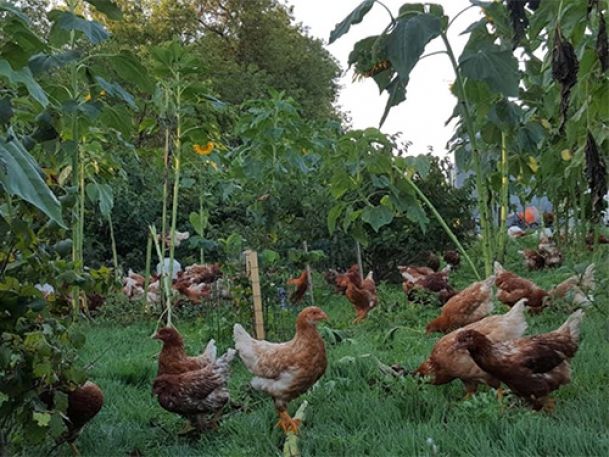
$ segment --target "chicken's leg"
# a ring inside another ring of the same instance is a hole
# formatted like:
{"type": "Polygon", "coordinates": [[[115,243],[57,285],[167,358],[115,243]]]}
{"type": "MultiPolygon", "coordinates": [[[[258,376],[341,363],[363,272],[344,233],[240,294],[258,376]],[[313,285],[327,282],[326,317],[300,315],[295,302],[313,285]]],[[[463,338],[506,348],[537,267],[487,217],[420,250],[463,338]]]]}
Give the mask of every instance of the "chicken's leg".
{"type": "Polygon", "coordinates": [[[292,419],[288,413],[286,409],[278,409],[277,412],[278,412],[279,420],[277,426],[279,427],[286,433],[290,432],[297,433],[301,422],[299,419],[292,419]]]}

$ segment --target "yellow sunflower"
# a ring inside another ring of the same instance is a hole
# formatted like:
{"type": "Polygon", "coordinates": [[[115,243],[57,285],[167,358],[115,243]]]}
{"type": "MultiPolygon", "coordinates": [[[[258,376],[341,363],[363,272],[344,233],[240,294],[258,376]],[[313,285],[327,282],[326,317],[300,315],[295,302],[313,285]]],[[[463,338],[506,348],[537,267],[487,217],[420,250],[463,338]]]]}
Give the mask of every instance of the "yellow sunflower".
{"type": "Polygon", "coordinates": [[[210,155],[214,148],[214,146],[212,142],[208,142],[205,146],[202,146],[198,144],[194,144],[193,147],[193,151],[197,154],[202,156],[206,156],[210,155]]]}

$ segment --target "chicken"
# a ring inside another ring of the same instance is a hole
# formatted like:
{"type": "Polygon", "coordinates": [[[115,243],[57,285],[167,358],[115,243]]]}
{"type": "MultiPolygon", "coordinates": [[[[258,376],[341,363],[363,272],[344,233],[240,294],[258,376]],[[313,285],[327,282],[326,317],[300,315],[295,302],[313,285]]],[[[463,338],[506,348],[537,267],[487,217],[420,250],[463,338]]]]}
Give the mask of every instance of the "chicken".
{"type": "Polygon", "coordinates": [[[351,282],[355,283],[356,285],[361,286],[362,279],[360,275],[359,268],[357,264],[353,264],[345,273],[341,273],[335,270],[331,269],[324,275],[327,282],[335,288],[335,292],[341,294],[346,294],[347,285],[351,282]]]}
{"type": "Polygon", "coordinates": [[[371,271],[363,281],[358,285],[351,281],[348,282],[345,295],[355,308],[356,316],[353,322],[355,323],[360,322],[367,317],[368,313],[377,305],[378,300],[375,283],[373,277],[373,272],[371,271]]]}
{"type": "Polygon", "coordinates": [[[506,270],[496,261],[494,265],[496,279],[495,283],[498,289],[496,296],[502,303],[512,306],[521,299],[526,298],[527,304],[532,312],[540,312],[544,304],[544,297],[548,296],[547,292],[536,285],[531,281],[526,279],[506,270]]]}
{"type": "Polygon", "coordinates": [[[186,267],[182,276],[191,284],[208,283],[212,283],[222,276],[222,272],[218,263],[213,264],[196,264],[186,267]]]}
{"type": "MultiPolygon", "coordinates": [[[[79,454],[77,449],[74,443],[77,438],[86,424],[97,415],[103,406],[104,400],[104,396],[102,391],[97,384],[87,381],[81,386],[67,392],[68,404],[64,419],[67,429],[56,441],[56,447],[67,442],[75,455],[79,454]]],[[[41,399],[49,409],[54,408],[54,402],[53,393],[46,391],[39,395],[41,399]]]]}
{"type": "Polygon", "coordinates": [[[290,278],[287,282],[288,285],[292,285],[296,287],[295,291],[291,294],[290,298],[290,302],[293,304],[299,303],[303,298],[309,287],[309,282],[308,271],[304,270],[299,276],[294,278],[290,278]]]}
{"type": "Polygon", "coordinates": [[[452,270],[456,269],[460,264],[460,255],[458,251],[452,250],[447,250],[446,252],[445,250],[443,257],[446,263],[450,266],[452,270]]]}
{"type": "Polygon", "coordinates": [[[444,303],[458,292],[448,284],[448,271],[434,272],[425,275],[420,267],[407,267],[401,270],[402,275],[405,279],[403,285],[403,289],[409,299],[413,299],[411,291],[415,289],[424,289],[435,293],[439,296],[441,303],[444,303]]]}
{"type": "Polygon", "coordinates": [[[527,324],[524,315],[524,305],[526,300],[521,300],[504,315],[493,315],[454,331],[442,337],[435,345],[428,359],[420,365],[418,369],[414,372],[415,376],[429,376],[432,384],[439,385],[448,383],[458,378],[464,383],[468,396],[476,392],[478,384],[485,383],[496,388],[500,387],[500,382],[495,378],[478,367],[465,348],[460,348],[457,344],[457,336],[465,330],[473,329],[484,335],[494,342],[509,340],[522,336],[527,328],[527,324]]]}
{"type": "MultiPolygon", "coordinates": [[[[586,236],[585,240],[587,246],[589,250],[592,250],[593,248],[594,243],[595,239],[595,235],[593,232],[589,232],[586,236]]],[[[604,234],[600,233],[598,234],[597,243],[600,244],[609,244],[609,238],[604,234]]]]}
{"type": "Polygon", "coordinates": [[[439,332],[443,333],[447,333],[465,325],[478,321],[485,317],[493,311],[494,307],[492,299],[492,287],[495,280],[495,276],[491,276],[483,281],[475,282],[467,288],[450,298],[442,308],[441,315],[429,323],[426,327],[427,333],[439,332]]]}
{"type": "Polygon", "coordinates": [[[178,284],[174,285],[174,288],[178,290],[182,294],[186,296],[191,302],[196,303],[201,303],[202,298],[211,296],[211,289],[209,284],[203,283],[187,285],[183,283],[178,284]]]}
{"type": "Polygon", "coordinates": [[[179,374],[204,368],[216,359],[217,348],[213,339],[209,341],[204,351],[201,355],[194,357],[188,357],[185,351],[183,338],[175,328],[169,327],[164,327],[157,331],[153,338],[162,341],[163,345],[162,349],[159,355],[157,376],[168,374],[179,374]]]}
{"type": "Polygon", "coordinates": [[[587,267],[582,275],[577,274],[568,278],[548,291],[548,296],[545,300],[562,299],[570,297],[572,302],[579,306],[584,306],[590,304],[590,300],[587,295],[587,293],[592,292],[595,287],[594,272],[595,274],[595,264],[593,263],[587,267]]]}
{"type": "Polygon", "coordinates": [[[299,423],[290,417],[287,409],[288,403],[306,391],[325,373],[327,362],[324,343],[315,326],[321,321],[327,319],[327,314],[317,307],[306,307],[299,314],[296,321],[296,333],[291,341],[280,343],[273,343],[252,338],[241,325],[235,323],[234,330],[235,345],[241,359],[248,370],[255,376],[251,381],[251,385],[254,389],[264,392],[272,397],[280,420],[278,425],[286,432],[298,430],[299,423]]]}
{"type": "MultiPolygon", "coordinates": [[[[214,351],[208,355],[208,363],[196,369],[179,373],[171,373],[160,374],[154,379],[152,388],[153,394],[157,396],[160,405],[166,410],[180,415],[188,419],[194,430],[201,432],[205,429],[211,427],[215,428],[223,407],[229,400],[229,392],[227,386],[230,364],[236,353],[235,349],[230,349],[221,357],[216,359],[214,345],[214,351]],[[211,422],[205,417],[212,413],[211,422]]],[[[159,365],[159,374],[162,369],[159,365]]]]}
{"type": "Polygon", "coordinates": [[[544,262],[545,266],[550,267],[556,267],[562,265],[563,259],[563,255],[552,240],[547,235],[541,234],[538,246],[538,253],[544,258],[544,262]]]}
{"type": "Polygon", "coordinates": [[[553,408],[553,401],[547,396],[553,391],[570,382],[571,375],[569,361],[575,354],[578,348],[581,321],[583,316],[583,310],[578,310],[570,316],[560,328],[552,332],[503,342],[494,342],[473,328],[459,333],[457,340],[460,347],[466,349],[479,367],[508,386],[513,392],[526,400],[536,409],[553,408]]]}
{"type": "Polygon", "coordinates": [[[544,268],[545,264],[545,259],[541,253],[536,250],[530,249],[526,249],[517,252],[523,256],[525,266],[530,270],[540,270],[544,268]]]}
{"type": "Polygon", "coordinates": [[[129,268],[127,276],[123,278],[123,287],[122,292],[129,298],[138,298],[144,295],[144,290],[145,278],[141,275],[135,273],[129,268]]]}

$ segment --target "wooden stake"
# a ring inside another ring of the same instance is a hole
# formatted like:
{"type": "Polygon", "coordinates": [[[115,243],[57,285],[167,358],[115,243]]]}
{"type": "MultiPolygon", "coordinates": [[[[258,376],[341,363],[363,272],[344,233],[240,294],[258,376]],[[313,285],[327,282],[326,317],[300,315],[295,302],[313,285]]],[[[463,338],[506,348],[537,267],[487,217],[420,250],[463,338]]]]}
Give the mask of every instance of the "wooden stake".
{"type": "MultiPolygon", "coordinates": [[[[310,300],[312,306],[315,306],[315,303],[313,289],[313,284],[312,280],[311,269],[309,264],[307,261],[306,266],[307,276],[308,288],[308,292],[310,300]]],[[[308,246],[307,241],[303,241],[303,248],[305,253],[308,253],[308,246]]]]}
{"type": "Polygon", "coordinates": [[[152,244],[152,239],[150,233],[148,233],[147,241],[146,254],[145,272],[144,295],[145,299],[144,301],[147,312],[152,305],[148,303],[148,289],[150,284],[151,270],[152,244]]]}
{"type": "Polygon", "coordinates": [[[360,274],[360,278],[362,282],[364,277],[363,274],[363,268],[361,252],[360,245],[358,241],[356,241],[356,249],[357,261],[360,274]]]}
{"type": "Polygon", "coordinates": [[[264,321],[261,292],[260,287],[259,272],[257,252],[252,250],[245,251],[246,261],[246,269],[249,275],[252,287],[252,291],[254,306],[254,316],[256,336],[257,339],[265,339],[264,321]]]}

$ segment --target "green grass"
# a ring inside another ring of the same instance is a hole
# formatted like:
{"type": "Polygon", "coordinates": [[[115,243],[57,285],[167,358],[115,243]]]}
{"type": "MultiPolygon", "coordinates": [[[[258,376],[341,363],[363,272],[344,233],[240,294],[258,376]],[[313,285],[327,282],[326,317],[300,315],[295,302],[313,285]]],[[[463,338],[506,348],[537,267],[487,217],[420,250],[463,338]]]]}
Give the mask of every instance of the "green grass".
{"type": "MultiPolygon", "coordinates": [[[[589,309],[583,322],[581,347],[573,362],[573,381],[555,394],[557,404],[554,414],[535,413],[510,396],[499,405],[492,390],[482,387],[471,400],[463,401],[464,391],[459,381],[443,386],[426,385],[410,377],[396,378],[381,374],[376,359],[388,364],[399,363],[408,368],[415,368],[428,354],[438,336],[424,335],[424,324],[437,313],[437,308],[408,304],[398,287],[381,287],[379,306],[362,325],[352,326],[353,311],[345,298],[333,295],[323,287],[316,287],[317,301],[330,315],[329,327],[338,331],[326,343],[330,363],[327,372],[314,388],[291,404],[290,410],[293,414],[303,399],[310,401],[299,443],[304,456],[394,456],[401,455],[492,456],[609,455],[609,368],[609,327],[607,319],[607,251],[601,256],[596,254],[598,286],[595,307],[589,309]]],[[[156,369],[157,341],[149,339],[156,323],[151,321],[126,326],[107,322],[82,325],[88,339],[82,354],[83,363],[97,360],[89,375],[105,392],[105,407],[80,436],[78,446],[83,456],[124,456],[138,451],[144,456],[281,456],[282,433],[275,427],[276,416],[270,399],[252,391],[248,386],[250,376],[239,360],[235,363],[230,385],[234,405],[227,408],[219,429],[194,440],[177,436],[184,420],[163,410],[151,395],[151,385],[156,369]]],[[[530,277],[544,287],[548,287],[571,275],[576,264],[569,259],[561,269],[527,274],[513,248],[505,266],[530,277]]],[[[529,334],[551,330],[560,325],[571,310],[567,304],[559,304],[538,316],[528,316],[529,334]]],[[[210,336],[202,322],[177,321],[177,325],[184,335],[191,354],[199,350],[210,336]]],[[[464,287],[472,278],[464,267],[454,275],[456,286],[464,287]]],[[[70,455],[68,447],[61,447],[58,455],[70,455]]],[[[230,341],[221,341],[223,351],[230,341]]]]}

